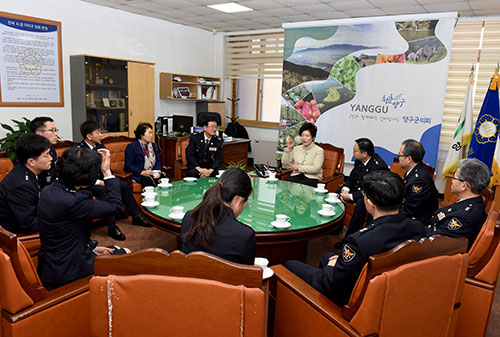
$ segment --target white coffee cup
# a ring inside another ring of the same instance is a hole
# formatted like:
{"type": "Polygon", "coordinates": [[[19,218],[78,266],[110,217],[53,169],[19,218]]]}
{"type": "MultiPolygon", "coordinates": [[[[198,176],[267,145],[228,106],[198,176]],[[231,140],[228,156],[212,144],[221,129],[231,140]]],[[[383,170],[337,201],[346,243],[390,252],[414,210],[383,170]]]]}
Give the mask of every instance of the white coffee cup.
{"type": "Polygon", "coordinates": [[[322,210],[325,214],[329,214],[333,213],[333,206],[329,204],[322,204],[322,210]]]}
{"type": "Polygon", "coordinates": [[[256,257],[254,261],[254,265],[257,266],[262,267],[260,268],[264,269],[268,266],[269,262],[270,261],[266,258],[262,257],[256,257]]]}
{"type": "Polygon", "coordinates": [[[274,180],[276,177],[276,172],[271,171],[267,171],[268,175],[268,178],[272,180],[274,180]]]}
{"type": "Polygon", "coordinates": [[[169,182],[169,178],[162,178],[161,177],[160,182],[162,185],[167,185],[169,182]]]}
{"type": "Polygon", "coordinates": [[[151,194],[146,194],[144,198],[145,202],[147,203],[151,203],[155,201],[155,195],[151,194]]]}
{"type": "Polygon", "coordinates": [[[152,186],[147,186],[143,188],[143,192],[146,194],[152,194],[154,191],[154,187],[152,186]]]}
{"type": "Polygon", "coordinates": [[[225,170],[218,170],[218,175],[219,177],[223,174],[225,170]]]}
{"type": "Polygon", "coordinates": [[[339,194],[337,193],[328,193],[329,200],[330,199],[336,201],[340,200],[339,199],[339,194]]]}
{"type": "Polygon", "coordinates": [[[160,170],[154,170],[153,169],[152,174],[154,178],[158,178],[160,175],[160,170]]]}
{"type": "Polygon", "coordinates": [[[325,190],[325,186],[327,186],[323,183],[318,183],[317,185],[317,189],[321,191],[325,190]]]}
{"type": "Polygon", "coordinates": [[[280,224],[284,224],[288,222],[290,218],[290,217],[284,214],[277,214],[276,217],[276,222],[280,224]]]}
{"type": "Polygon", "coordinates": [[[184,207],[182,206],[175,206],[171,208],[171,211],[173,215],[177,215],[178,216],[182,214],[184,209],[184,207]]]}

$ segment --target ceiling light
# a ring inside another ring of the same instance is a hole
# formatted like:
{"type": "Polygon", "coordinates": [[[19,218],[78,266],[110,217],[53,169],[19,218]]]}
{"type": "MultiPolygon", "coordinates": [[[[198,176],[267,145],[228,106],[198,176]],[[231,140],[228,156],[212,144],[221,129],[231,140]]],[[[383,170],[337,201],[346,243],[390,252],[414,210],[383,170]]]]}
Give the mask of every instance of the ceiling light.
{"type": "Polygon", "coordinates": [[[211,5],[207,5],[207,7],[221,11],[227,13],[231,13],[248,11],[252,11],[253,9],[243,6],[233,2],[229,3],[227,3],[211,5]]]}

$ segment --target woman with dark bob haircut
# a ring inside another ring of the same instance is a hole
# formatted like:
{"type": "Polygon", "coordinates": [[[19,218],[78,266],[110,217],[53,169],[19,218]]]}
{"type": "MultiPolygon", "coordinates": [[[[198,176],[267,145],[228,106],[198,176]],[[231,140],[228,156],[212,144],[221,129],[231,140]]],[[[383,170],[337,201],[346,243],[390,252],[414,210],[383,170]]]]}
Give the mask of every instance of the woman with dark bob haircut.
{"type": "Polygon", "coordinates": [[[161,161],[157,151],[157,147],[155,143],[153,143],[153,131],[151,123],[140,122],[134,132],[137,140],[127,145],[125,152],[125,160],[124,171],[133,173],[132,178],[135,182],[140,183],[142,187],[149,186],[155,186],[161,174],[152,171],[157,171],[161,172],[161,161]]]}
{"type": "Polygon", "coordinates": [[[49,290],[53,289],[90,274],[94,271],[93,265],[95,257],[101,255],[122,254],[126,251],[117,247],[98,247],[90,241],[90,229],[94,218],[110,216],[121,210],[122,206],[119,180],[112,175],[110,169],[110,155],[108,150],[100,149],[96,152],[86,148],[73,147],[65,151],[62,156],[58,159],[56,167],[59,179],[43,189],[38,203],[37,212],[40,229],[41,248],[39,254],[38,273],[43,284],[49,290]],[[95,182],[99,168],[103,174],[106,191],[102,199],[93,200],[91,192],[84,189],[95,182]]]}
{"type": "Polygon", "coordinates": [[[315,187],[322,178],[323,172],[322,168],[324,159],[324,152],[322,148],[314,144],[317,132],[317,127],[311,123],[306,123],[300,128],[299,133],[302,145],[296,146],[294,147],[295,144],[289,136],[287,140],[288,144],[283,154],[282,161],[283,165],[287,165],[292,171],[291,175],[287,180],[315,187]]]}
{"type": "Polygon", "coordinates": [[[193,251],[204,251],[237,263],[253,265],[256,251],[256,240],[254,230],[236,219],[243,211],[246,206],[252,190],[252,184],[246,172],[236,168],[231,168],[224,171],[218,182],[205,192],[202,202],[193,210],[187,212],[183,219],[181,228],[182,240],[182,251],[186,254],[193,251]]]}

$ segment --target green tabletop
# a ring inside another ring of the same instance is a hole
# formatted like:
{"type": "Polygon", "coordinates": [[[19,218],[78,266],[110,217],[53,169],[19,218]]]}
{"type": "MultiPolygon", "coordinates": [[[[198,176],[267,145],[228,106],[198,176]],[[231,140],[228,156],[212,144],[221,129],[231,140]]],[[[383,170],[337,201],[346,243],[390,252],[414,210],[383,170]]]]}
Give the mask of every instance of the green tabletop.
{"type": "MultiPolygon", "coordinates": [[[[342,216],[345,206],[341,203],[334,205],[335,215],[331,217],[324,217],[318,214],[327,195],[314,192],[314,188],[305,185],[283,181],[269,182],[261,178],[251,178],[253,189],[246,208],[237,220],[249,225],[258,233],[266,233],[299,230],[311,228],[328,223],[342,216]],[[271,222],[275,220],[275,214],[285,214],[289,216],[291,226],[286,229],[278,229],[271,226],[271,222]]],[[[150,212],[167,220],[172,206],[183,205],[185,211],[191,210],[200,203],[206,190],[218,181],[216,178],[202,178],[194,182],[177,181],[172,183],[172,187],[165,189],[156,188],[157,195],[156,200],[160,202],[158,207],[146,209],[150,212]]],[[[180,223],[182,220],[170,220],[180,223]]]]}

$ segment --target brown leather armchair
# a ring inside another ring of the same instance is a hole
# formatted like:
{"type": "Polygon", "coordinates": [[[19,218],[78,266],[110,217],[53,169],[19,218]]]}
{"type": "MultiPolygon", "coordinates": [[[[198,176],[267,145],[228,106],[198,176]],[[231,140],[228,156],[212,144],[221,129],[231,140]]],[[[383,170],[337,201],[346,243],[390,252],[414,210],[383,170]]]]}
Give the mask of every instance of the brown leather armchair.
{"type": "Polygon", "coordinates": [[[352,293],[350,301],[346,306],[339,307],[294,274],[281,265],[272,267],[277,277],[274,328],[274,337],[291,336],[384,336],[388,337],[439,336],[454,336],[458,311],[469,257],[465,253],[468,240],[436,236],[429,239],[423,239],[418,242],[408,241],[385,253],[370,257],[369,261],[365,266],[352,293]]]}
{"type": "Polygon", "coordinates": [[[186,150],[189,144],[190,137],[185,137],[181,139],[176,143],[176,155],[174,163],[174,181],[180,180],[187,175],[187,163],[186,150]]]}
{"type": "Polygon", "coordinates": [[[95,261],[95,275],[90,284],[91,310],[91,331],[93,336],[165,336],[168,330],[168,335],[181,336],[265,336],[266,304],[264,293],[260,288],[262,284],[262,269],[258,267],[236,264],[207,253],[195,252],[187,255],[177,250],[170,254],[160,249],[148,249],[126,255],[98,257],[95,261]]]}
{"type": "Polygon", "coordinates": [[[76,336],[86,337],[90,335],[89,321],[88,284],[90,277],[84,278],[48,292],[42,285],[33,264],[27,251],[15,235],[0,228],[0,301],[2,314],[0,335],[7,337],[57,337],[76,336]]]}
{"type": "Polygon", "coordinates": [[[343,148],[337,147],[327,143],[317,143],[324,151],[324,160],[322,168],[323,170],[323,178],[321,182],[326,184],[326,188],[330,191],[335,191],[343,184],[344,180],[344,173],[343,175],[345,157],[343,148]]]}
{"type": "Polygon", "coordinates": [[[13,166],[13,164],[11,160],[8,156],[6,152],[1,152],[0,155],[0,183],[6,175],[12,170],[13,166]]]}
{"type": "Polygon", "coordinates": [[[500,222],[498,217],[499,213],[493,206],[488,213],[488,217],[481,229],[469,252],[470,259],[462,299],[462,307],[461,307],[455,337],[483,337],[486,333],[490,314],[495,291],[500,269],[500,247],[499,243],[500,235],[500,222]]]}

